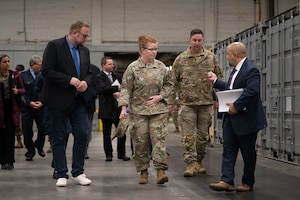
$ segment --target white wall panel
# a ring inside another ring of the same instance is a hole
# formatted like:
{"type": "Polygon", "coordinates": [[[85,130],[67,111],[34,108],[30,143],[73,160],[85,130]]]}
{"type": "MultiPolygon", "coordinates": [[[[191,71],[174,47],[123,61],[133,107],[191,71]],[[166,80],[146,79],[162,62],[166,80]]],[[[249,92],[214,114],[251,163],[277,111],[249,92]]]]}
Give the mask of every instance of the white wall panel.
{"type": "Polygon", "coordinates": [[[19,33],[23,31],[23,11],[24,13],[23,6],[23,0],[17,0],[13,1],[5,2],[5,4],[3,0],[0,0],[0,26],[1,24],[0,33],[0,42],[5,42],[9,43],[12,41],[23,41],[24,39],[22,35],[19,33]]]}
{"type": "Polygon", "coordinates": [[[255,15],[254,17],[255,10],[255,6],[254,1],[244,0],[231,0],[231,3],[228,3],[228,1],[218,1],[218,9],[217,14],[218,18],[217,29],[217,38],[220,39],[222,38],[225,39],[229,37],[233,36],[232,30],[235,30],[235,33],[240,32],[254,25],[255,21],[255,15]]]}
{"type": "Polygon", "coordinates": [[[163,0],[154,0],[150,1],[140,0],[141,1],[131,0],[126,1],[120,0],[113,1],[107,0],[102,0],[102,27],[104,31],[102,40],[105,42],[117,42],[121,41],[132,42],[137,42],[138,35],[143,34],[149,34],[157,37],[160,43],[179,43],[188,41],[182,38],[187,38],[190,30],[197,27],[204,28],[204,8],[203,4],[204,0],[189,0],[188,3],[185,1],[163,0]]]}
{"type": "Polygon", "coordinates": [[[65,1],[57,0],[46,1],[34,0],[27,0],[26,3],[26,13],[25,17],[26,19],[26,36],[28,41],[48,41],[55,38],[63,36],[68,33],[68,30],[72,22],[78,19],[85,20],[91,22],[91,1],[73,0],[63,0],[65,1]]]}
{"type": "MultiPolygon", "coordinates": [[[[258,19],[258,1],[248,0],[190,0],[186,1],[178,0],[74,0],[53,0],[49,1],[41,0],[0,0],[0,22],[1,26],[0,39],[0,44],[10,44],[14,43],[23,44],[43,44],[50,40],[67,34],[70,24],[77,19],[85,20],[91,23],[91,35],[88,45],[101,45],[104,43],[114,43],[120,45],[126,43],[136,43],[138,35],[143,34],[150,34],[158,38],[160,44],[179,44],[183,45],[187,44],[190,30],[197,27],[202,29],[207,37],[206,44],[209,46],[217,42],[225,39],[254,25],[258,19]]],[[[275,0],[275,15],[298,4],[298,0],[275,0]]],[[[262,20],[266,20],[267,13],[267,1],[262,1],[262,20]]]]}

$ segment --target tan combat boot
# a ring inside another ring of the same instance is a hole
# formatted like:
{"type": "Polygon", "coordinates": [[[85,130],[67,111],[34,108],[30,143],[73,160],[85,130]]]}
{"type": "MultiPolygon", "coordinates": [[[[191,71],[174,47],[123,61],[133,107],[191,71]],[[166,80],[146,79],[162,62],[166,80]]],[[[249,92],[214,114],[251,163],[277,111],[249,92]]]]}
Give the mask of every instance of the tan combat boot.
{"type": "Polygon", "coordinates": [[[196,171],[195,166],[195,162],[191,162],[193,163],[187,164],[186,170],[184,172],[184,177],[191,177],[195,176],[196,171]]]}
{"type": "Polygon", "coordinates": [[[17,145],[16,143],[15,148],[23,148],[23,146],[21,136],[17,136],[17,145]]]}
{"type": "Polygon", "coordinates": [[[206,174],[207,172],[205,168],[203,166],[201,162],[202,161],[199,161],[195,163],[195,167],[196,171],[197,172],[201,174],[206,174]]]}
{"type": "Polygon", "coordinates": [[[163,183],[168,182],[168,176],[166,175],[164,170],[157,170],[157,184],[165,184],[163,183]]]}
{"type": "Polygon", "coordinates": [[[139,184],[147,184],[148,182],[148,171],[146,170],[142,170],[144,171],[141,171],[139,180],[138,181],[139,184]]]}

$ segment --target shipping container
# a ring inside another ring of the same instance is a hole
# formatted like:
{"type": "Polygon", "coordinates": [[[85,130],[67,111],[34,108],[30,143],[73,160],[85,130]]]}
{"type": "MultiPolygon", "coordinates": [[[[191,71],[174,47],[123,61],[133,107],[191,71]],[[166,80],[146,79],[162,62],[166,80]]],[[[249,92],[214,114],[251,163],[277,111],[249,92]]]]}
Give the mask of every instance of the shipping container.
{"type": "MultiPolygon", "coordinates": [[[[268,124],[267,128],[259,132],[257,143],[257,152],[262,156],[297,165],[299,165],[300,147],[300,136],[297,132],[300,128],[300,106],[299,104],[300,96],[300,22],[299,7],[297,6],[258,25],[256,25],[230,38],[220,42],[215,45],[215,52],[219,59],[224,71],[224,79],[227,81],[230,69],[226,60],[226,49],[229,44],[234,41],[238,41],[242,42],[246,45],[247,55],[248,59],[254,62],[260,70],[261,74],[261,98],[264,106],[268,124]]],[[[221,136],[221,133],[216,133],[217,138],[221,136]]],[[[219,126],[216,131],[220,131],[219,126]]],[[[223,138],[218,138],[221,142],[223,138]]]]}

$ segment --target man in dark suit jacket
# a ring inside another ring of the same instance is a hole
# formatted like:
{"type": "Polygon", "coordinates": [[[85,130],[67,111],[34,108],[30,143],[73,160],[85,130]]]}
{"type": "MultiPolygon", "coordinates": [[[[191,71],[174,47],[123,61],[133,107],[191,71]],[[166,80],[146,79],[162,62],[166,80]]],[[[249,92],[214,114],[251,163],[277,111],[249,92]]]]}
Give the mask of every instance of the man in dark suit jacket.
{"type": "MultiPolygon", "coordinates": [[[[112,83],[117,80],[118,80],[121,85],[122,78],[120,74],[113,72],[114,66],[112,58],[107,56],[102,58],[101,62],[102,70],[96,77],[96,84],[97,90],[99,94],[99,113],[98,118],[102,120],[103,128],[103,134],[104,140],[103,138],[104,149],[106,156],[106,161],[112,161],[113,153],[111,138],[111,134],[112,124],[114,124],[117,128],[119,121],[119,116],[121,111],[118,105],[117,99],[120,93],[120,86],[117,85],[113,86],[112,83]]],[[[125,150],[126,134],[122,138],[118,138],[117,145],[118,159],[122,159],[125,161],[131,160],[125,154],[125,150]]]]}
{"type": "Polygon", "coordinates": [[[89,136],[85,157],[85,159],[89,159],[88,151],[89,143],[91,142],[92,136],[92,128],[93,124],[94,112],[96,111],[96,107],[95,102],[96,104],[96,99],[98,95],[96,88],[96,80],[95,82],[96,77],[100,72],[100,70],[96,65],[90,64],[90,69],[93,75],[93,78],[90,86],[84,94],[84,96],[87,103],[88,101],[88,116],[89,126],[88,130],[89,136]]]}
{"type": "Polygon", "coordinates": [[[85,176],[84,171],[84,159],[86,151],[86,147],[88,140],[88,104],[84,97],[84,93],[90,85],[92,80],[92,74],[90,70],[90,58],[89,49],[83,45],[87,40],[89,32],[89,24],[81,21],[76,21],[71,26],[69,30],[69,34],[64,37],[49,42],[44,52],[42,75],[45,77],[42,94],[42,101],[48,108],[50,119],[52,122],[52,144],[55,167],[58,180],[55,186],[62,187],[67,186],[68,171],[67,164],[65,146],[68,119],[72,127],[72,133],[74,137],[72,165],[72,179],[81,185],[89,185],[92,181],[85,176]]]}
{"type": "Polygon", "coordinates": [[[36,147],[40,156],[45,157],[45,153],[43,149],[45,141],[45,135],[43,129],[43,115],[44,111],[42,102],[41,101],[40,96],[35,93],[35,89],[37,82],[36,80],[42,66],[42,58],[34,54],[29,61],[30,68],[27,70],[21,73],[21,77],[25,88],[25,94],[24,96],[26,100],[27,106],[22,107],[21,109],[22,129],[24,137],[24,143],[26,147],[27,151],[25,155],[27,161],[32,161],[35,154],[35,147],[36,147]],[[38,132],[37,135],[37,139],[33,143],[33,134],[34,136],[33,128],[33,124],[34,120],[36,124],[38,132]]]}
{"type": "Polygon", "coordinates": [[[239,42],[234,42],[227,47],[227,58],[229,65],[234,68],[234,72],[229,79],[228,83],[218,79],[214,73],[210,72],[208,74],[208,78],[212,81],[214,81],[214,87],[221,90],[242,88],[243,90],[242,94],[235,102],[226,104],[229,106],[228,113],[224,113],[223,130],[223,143],[222,166],[222,176],[220,182],[210,184],[210,188],[217,191],[231,191],[235,190],[234,185],[234,178],[235,174],[234,170],[237,156],[240,148],[244,163],[244,170],[242,178],[242,184],[237,187],[235,191],[243,192],[252,191],[255,181],[254,174],[256,163],[256,152],[255,148],[258,131],[266,127],[267,123],[260,96],[260,72],[256,65],[246,58],[246,49],[243,43],[239,42]]]}

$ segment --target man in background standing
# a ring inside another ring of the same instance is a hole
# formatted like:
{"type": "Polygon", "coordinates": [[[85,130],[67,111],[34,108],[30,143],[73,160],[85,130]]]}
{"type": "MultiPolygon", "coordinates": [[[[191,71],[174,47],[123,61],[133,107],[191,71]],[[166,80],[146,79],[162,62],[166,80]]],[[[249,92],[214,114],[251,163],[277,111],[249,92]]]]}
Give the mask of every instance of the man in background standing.
{"type": "Polygon", "coordinates": [[[38,153],[41,157],[45,157],[45,153],[43,149],[45,141],[45,135],[43,129],[43,124],[44,108],[40,98],[35,92],[35,88],[37,83],[36,80],[42,66],[42,58],[34,54],[29,61],[30,68],[26,71],[22,72],[21,75],[22,80],[25,87],[25,97],[27,106],[21,108],[21,113],[22,127],[24,138],[24,143],[28,152],[25,153],[26,161],[32,161],[35,154],[35,149],[37,147],[38,153]],[[33,128],[33,124],[34,120],[36,124],[38,132],[37,134],[37,138],[35,142],[33,142],[33,134],[34,136],[33,128]]]}
{"type": "MultiPolygon", "coordinates": [[[[96,80],[96,84],[97,90],[99,94],[99,113],[98,117],[102,120],[103,128],[103,141],[104,149],[106,156],[106,161],[112,161],[113,155],[113,151],[111,139],[111,134],[112,124],[117,127],[120,119],[119,118],[121,110],[118,106],[117,98],[119,98],[120,92],[120,85],[122,81],[121,75],[113,71],[114,67],[113,58],[106,56],[101,59],[102,71],[97,75],[96,80]],[[112,85],[116,80],[119,84],[112,85]]],[[[125,146],[126,140],[126,134],[121,138],[117,138],[117,147],[118,159],[122,159],[124,161],[130,160],[130,158],[126,156],[125,146]]]]}
{"type": "Polygon", "coordinates": [[[90,64],[90,69],[93,75],[93,79],[91,83],[91,85],[84,94],[84,96],[87,103],[88,101],[88,118],[89,126],[88,128],[89,136],[86,150],[85,159],[89,159],[88,151],[89,145],[92,139],[92,130],[94,115],[96,108],[95,102],[98,95],[96,88],[96,77],[100,72],[100,70],[96,65],[90,64]]]}

